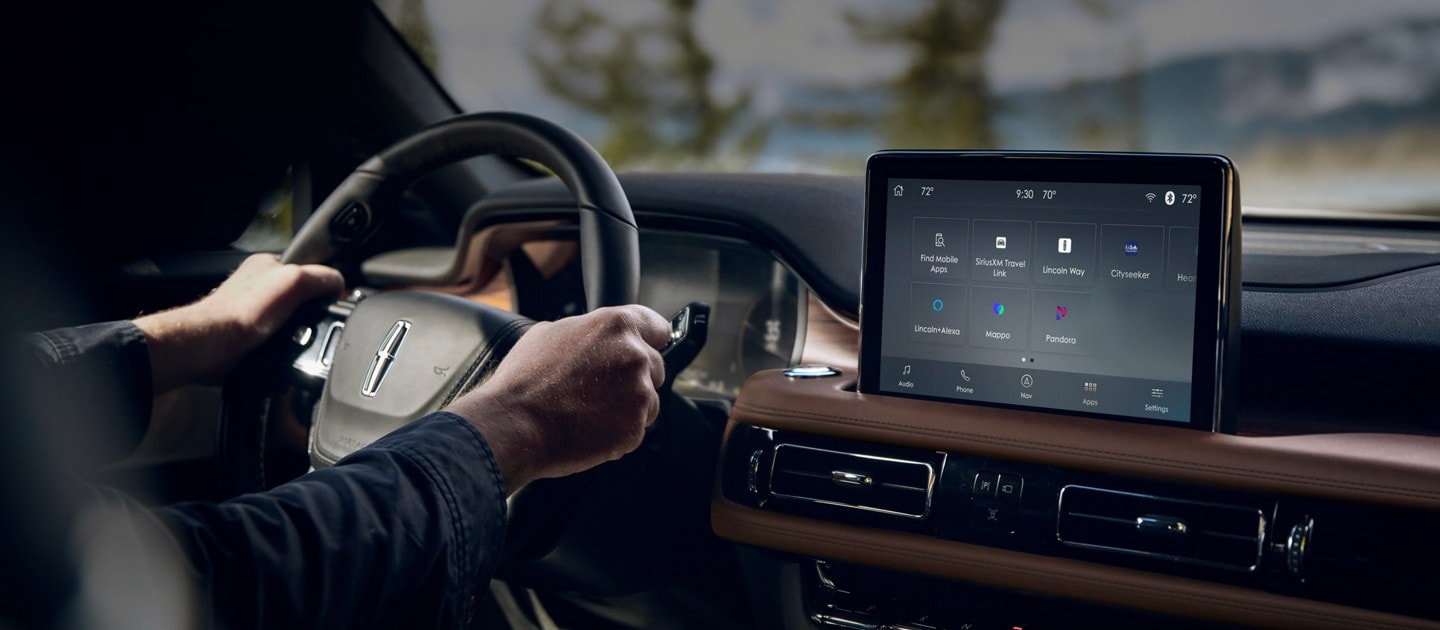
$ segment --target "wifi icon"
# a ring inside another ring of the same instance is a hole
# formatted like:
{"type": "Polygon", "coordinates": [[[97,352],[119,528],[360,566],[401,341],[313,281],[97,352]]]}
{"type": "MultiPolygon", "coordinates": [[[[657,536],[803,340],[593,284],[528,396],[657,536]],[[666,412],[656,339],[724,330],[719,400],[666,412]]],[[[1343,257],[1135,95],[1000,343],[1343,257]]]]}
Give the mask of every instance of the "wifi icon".
{"type": "Polygon", "coordinates": [[[1155,193],[1146,193],[1145,198],[1146,196],[1147,202],[1153,202],[1154,200],[1157,196],[1155,193]]]}

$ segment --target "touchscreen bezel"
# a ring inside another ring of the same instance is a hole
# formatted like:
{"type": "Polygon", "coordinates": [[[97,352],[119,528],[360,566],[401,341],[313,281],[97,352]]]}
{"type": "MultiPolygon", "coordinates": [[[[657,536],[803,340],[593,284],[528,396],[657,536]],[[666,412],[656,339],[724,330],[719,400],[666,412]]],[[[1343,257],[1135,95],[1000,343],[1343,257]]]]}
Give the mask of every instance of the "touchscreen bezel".
{"type": "Polygon", "coordinates": [[[1233,433],[1237,392],[1235,380],[1238,369],[1240,274],[1239,181],[1232,163],[1224,156],[1126,153],[912,151],[883,151],[870,156],[867,165],[867,191],[860,316],[861,334],[858,391],[862,393],[942,401],[950,404],[1008,408],[1164,426],[1233,433]],[[1201,187],[1199,240],[1196,280],[1195,323],[1192,340],[1192,396],[1188,423],[1118,415],[929,396],[880,390],[881,330],[881,302],[884,292],[885,243],[889,181],[896,179],[912,179],[1190,185],[1201,187]]]}

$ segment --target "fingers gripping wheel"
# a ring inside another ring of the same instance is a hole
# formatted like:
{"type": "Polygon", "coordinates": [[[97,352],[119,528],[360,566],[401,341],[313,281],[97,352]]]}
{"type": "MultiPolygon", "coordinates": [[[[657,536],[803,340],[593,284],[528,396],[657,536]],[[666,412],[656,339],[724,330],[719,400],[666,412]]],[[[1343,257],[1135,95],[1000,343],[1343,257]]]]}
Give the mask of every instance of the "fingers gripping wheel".
{"type": "MultiPolygon", "coordinates": [[[[493,154],[532,160],[551,170],[574,193],[579,214],[582,274],[588,309],[633,303],[638,293],[639,269],[638,233],[629,203],[615,175],[596,151],[579,136],[548,121],[520,113],[495,112],[464,115],[425,128],[365,161],[316,209],[282,257],[282,262],[355,266],[367,241],[386,224],[406,187],[435,169],[471,157],[493,154]]],[[[483,380],[531,323],[523,317],[458,298],[422,292],[390,292],[357,301],[329,347],[328,375],[310,432],[310,460],[316,467],[329,465],[392,430],[442,406],[483,380]]],[[[221,460],[232,466],[262,466],[260,452],[232,452],[248,442],[222,445],[221,460]]],[[[258,422],[253,418],[234,418],[226,422],[258,422]]]]}

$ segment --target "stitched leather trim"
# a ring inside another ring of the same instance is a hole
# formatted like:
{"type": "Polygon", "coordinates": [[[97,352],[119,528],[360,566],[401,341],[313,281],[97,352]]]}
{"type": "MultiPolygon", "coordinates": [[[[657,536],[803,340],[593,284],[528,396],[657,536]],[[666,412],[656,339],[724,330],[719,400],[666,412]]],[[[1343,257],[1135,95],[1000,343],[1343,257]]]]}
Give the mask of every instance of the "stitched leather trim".
{"type": "Polygon", "coordinates": [[[833,386],[795,381],[767,372],[751,378],[735,404],[731,422],[989,456],[1106,472],[1114,472],[1193,483],[1197,481],[1247,489],[1435,509],[1440,508],[1440,440],[1425,437],[1366,434],[1248,438],[1008,410],[968,407],[879,396],[862,396],[833,386]],[[1058,433],[1074,440],[1045,439],[1058,433]],[[1128,446],[1126,451],[1115,450],[1116,443],[1128,446]]]}

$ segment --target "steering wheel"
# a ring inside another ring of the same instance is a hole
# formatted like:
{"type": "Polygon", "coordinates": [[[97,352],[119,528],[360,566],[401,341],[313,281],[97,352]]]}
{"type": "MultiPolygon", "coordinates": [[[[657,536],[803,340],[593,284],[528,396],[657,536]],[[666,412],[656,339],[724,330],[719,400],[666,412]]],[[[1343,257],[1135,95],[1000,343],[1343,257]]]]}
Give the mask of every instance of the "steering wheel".
{"type": "MultiPolygon", "coordinates": [[[[532,160],[551,170],[574,194],[579,212],[581,268],[588,309],[633,303],[637,298],[639,277],[638,231],[627,197],[610,167],[588,143],[569,130],[534,116],[506,111],[462,115],[430,126],[398,142],[363,163],[337,187],[304,224],[280,259],[286,263],[323,263],[338,266],[358,265],[361,247],[384,226],[406,187],[435,169],[473,156],[496,154],[532,160]]],[[[329,341],[328,374],[310,432],[310,461],[316,468],[329,465],[399,427],[437,409],[482,382],[533,322],[519,315],[454,296],[418,291],[395,291],[367,296],[332,312],[350,311],[329,341]]],[[[249,417],[223,420],[219,453],[222,471],[238,492],[263,488],[263,429],[255,430],[249,417]]],[[[321,343],[320,335],[312,335],[308,343],[321,343]]]]}

